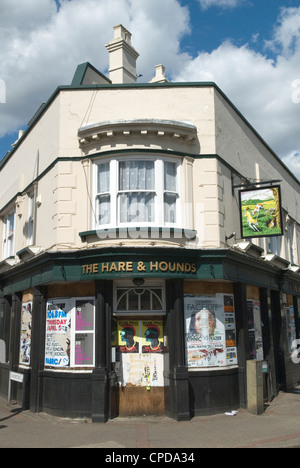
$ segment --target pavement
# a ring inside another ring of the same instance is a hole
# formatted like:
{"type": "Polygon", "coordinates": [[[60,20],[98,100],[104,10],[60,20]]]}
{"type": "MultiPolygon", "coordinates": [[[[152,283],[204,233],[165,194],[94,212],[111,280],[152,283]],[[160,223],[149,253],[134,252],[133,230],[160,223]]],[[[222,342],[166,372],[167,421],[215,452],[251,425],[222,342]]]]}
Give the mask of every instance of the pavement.
{"type": "MultiPolygon", "coordinates": [[[[74,419],[54,417],[44,413],[32,413],[28,411],[23,411],[18,405],[10,404],[4,399],[0,398],[0,448],[100,448],[105,449],[102,456],[109,457],[103,461],[125,462],[130,461],[133,465],[138,464],[137,459],[125,459],[117,454],[144,453],[152,454],[150,462],[165,461],[156,459],[159,449],[169,449],[172,454],[174,450],[181,455],[189,448],[199,456],[199,449],[204,448],[300,448],[300,390],[296,389],[293,393],[280,393],[266,408],[262,415],[254,415],[243,409],[238,410],[236,415],[217,414],[219,415],[193,417],[191,421],[181,422],[165,417],[116,418],[104,424],[92,423],[90,419],[74,419]]],[[[146,457],[139,459],[145,461],[146,457]]]]}

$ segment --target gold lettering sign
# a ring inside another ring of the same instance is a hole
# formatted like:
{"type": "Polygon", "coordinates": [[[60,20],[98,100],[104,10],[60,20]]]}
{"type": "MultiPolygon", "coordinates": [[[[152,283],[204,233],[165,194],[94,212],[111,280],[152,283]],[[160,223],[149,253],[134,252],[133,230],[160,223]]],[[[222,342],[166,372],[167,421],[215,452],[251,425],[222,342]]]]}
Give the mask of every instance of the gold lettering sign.
{"type": "Polygon", "coordinates": [[[134,263],[133,261],[124,261],[106,262],[87,264],[82,265],[82,274],[85,275],[91,274],[118,273],[177,273],[193,274],[197,273],[197,265],[194,263],[185,262],[159,261],[156,260],[148,262],[138,261],[134,263]]]}
{"type": "Polygon", "coordinates": [[[92,264],[82,265],[82,270],[83,274],[98,273],[98,263],[96,263],[92,264]]]}

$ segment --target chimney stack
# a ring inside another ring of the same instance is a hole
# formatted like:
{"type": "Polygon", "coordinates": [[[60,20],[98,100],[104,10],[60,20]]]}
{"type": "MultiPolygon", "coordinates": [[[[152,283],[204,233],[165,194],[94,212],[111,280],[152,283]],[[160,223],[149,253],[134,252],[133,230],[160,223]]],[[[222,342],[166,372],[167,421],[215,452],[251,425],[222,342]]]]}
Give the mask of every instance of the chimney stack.
{"type": "Polygon", "coordinates": [[[168,82],[168,81],[165,75],[165,68],[164,66],[160,64],[155,66],[155,70],[156,74],[154,78],[149,82],[151,83],[163,83],[168,82]]]}
{"type": "Polygon", "coordinates": [[[121,25],[119,25],[114,27],[114,38],[105,46],[109,53],[109,78],[113,84],[124,83],[136,83],[137,76],[136,73],[136,61],[139,55],[131,44],[131,33],[121,25]]]}

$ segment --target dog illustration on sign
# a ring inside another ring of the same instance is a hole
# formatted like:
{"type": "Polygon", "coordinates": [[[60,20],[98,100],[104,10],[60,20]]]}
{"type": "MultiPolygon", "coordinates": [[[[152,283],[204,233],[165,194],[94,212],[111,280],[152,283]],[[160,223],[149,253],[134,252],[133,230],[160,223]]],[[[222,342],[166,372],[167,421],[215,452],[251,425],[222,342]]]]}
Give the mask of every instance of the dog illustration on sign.
{"type": "Polygon", "coordinates": [[[249,226],[252,230],[257,232],[259,231],[258,224],[258,220],[253,218],[251,214],[250,209],[247,209],[245,213],[245,217],[247,218],[247,222],[249,226]]]}

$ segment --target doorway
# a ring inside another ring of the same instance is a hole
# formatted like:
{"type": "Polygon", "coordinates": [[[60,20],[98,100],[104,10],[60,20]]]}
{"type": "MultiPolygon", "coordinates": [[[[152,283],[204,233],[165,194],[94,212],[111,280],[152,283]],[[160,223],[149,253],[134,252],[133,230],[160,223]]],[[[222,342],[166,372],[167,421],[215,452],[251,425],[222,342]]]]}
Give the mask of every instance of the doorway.
{"type": "Polygon", "coordinates": [[[115,288],[114,317],[114,334],[113,359],[115,363],[115,369],[118,379],[118,402],[119,416],[164,415],[164,364],[165,354],[164,321],[165,307],[163,284],[156,282],[139,284],[138,287],[132,284],[118,283],[115,288]]]}

